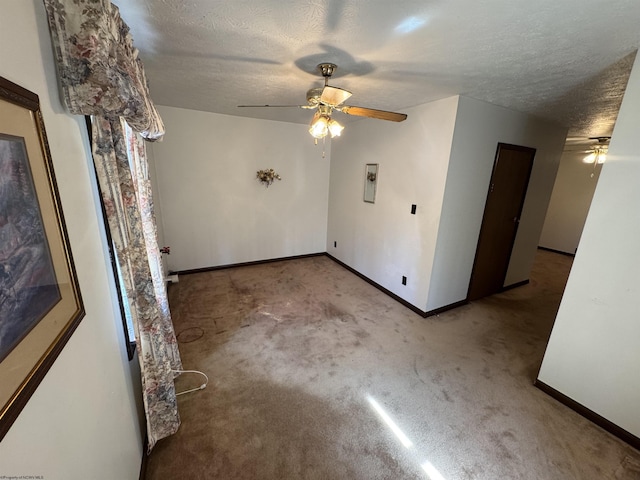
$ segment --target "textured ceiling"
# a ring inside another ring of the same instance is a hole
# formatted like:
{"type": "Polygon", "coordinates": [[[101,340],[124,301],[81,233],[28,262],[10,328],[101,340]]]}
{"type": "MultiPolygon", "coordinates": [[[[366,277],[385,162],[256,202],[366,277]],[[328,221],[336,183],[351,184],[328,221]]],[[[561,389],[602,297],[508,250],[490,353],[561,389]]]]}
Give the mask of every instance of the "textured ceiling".
{"type": "MultiPolygon", "coordinates": [[[[348,104],[401,112],[407,108],[452,95],[459,94],[550,119],[570,128],[570,137],[610,136],[640,38],[640,3],[636,0],[434,0],[351,0],[114,0],[130,28],[147,72],[153,99],[158,104],[228,114],[308,124],[311,114],[308,110],[279,108],[236,108],[240,104],[303,104],[307,89],[323,84],[315,66],[321,62],[335,62],[339,68],[330,83],[354,92],[348,104]]],[[[343,124],[357,118],[339,115],[343,124]]]]}

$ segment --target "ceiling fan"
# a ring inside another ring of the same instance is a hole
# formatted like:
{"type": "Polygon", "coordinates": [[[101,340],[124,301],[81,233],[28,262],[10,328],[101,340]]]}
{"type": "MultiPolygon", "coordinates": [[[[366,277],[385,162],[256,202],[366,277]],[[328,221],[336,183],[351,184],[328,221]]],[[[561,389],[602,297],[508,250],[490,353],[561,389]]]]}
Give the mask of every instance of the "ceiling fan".
{"type": "Polygon", "coordinates": [[[602,137],[590,137],[590,140],[596,140],[598,143],[591,146],[585,153],[589,154],[585,157],[582,162],[596,164],[601,164],[605,162],[608,151],[608,147],[609,143],[611,137],[604,136],[602,137]]]}
{"type": "Polygon", "coordinates": [[[348,105],[343,103],[353,94],[347,90],[329,85],[329,80],[338,67],[332,63],[320,63],[317,67],[324,78],[324,86],[307,90],[307,105],[241,105],[237,107],[292,107],[316,110],[311,122],[309,131],[314,138],[324,138],[328,133],[332,137],[340,135],[344,127],[331,117],[333,111],[338,111],[346,114],[390,121],[401,122],[407,118],[406,114],[348,105]]]}

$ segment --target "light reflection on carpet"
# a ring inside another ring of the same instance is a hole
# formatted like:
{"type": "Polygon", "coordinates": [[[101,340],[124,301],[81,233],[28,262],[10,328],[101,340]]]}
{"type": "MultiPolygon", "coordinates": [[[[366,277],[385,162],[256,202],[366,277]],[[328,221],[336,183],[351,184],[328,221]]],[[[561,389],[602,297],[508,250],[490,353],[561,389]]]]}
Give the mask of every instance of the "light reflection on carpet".
{"type": "MultiPolygon", "coordinates": [[[[371,395],[367,395],[367,399],[371,406],[395,435],[405,448],[411,451],[415,451],[413,442],[409,439],[393,420],[384,409],[371,395]]],[[[430,480],[446,480],[434,466],[432,463],[428,461],[424,461],[420,465],[427,474],[430,480]]]]}

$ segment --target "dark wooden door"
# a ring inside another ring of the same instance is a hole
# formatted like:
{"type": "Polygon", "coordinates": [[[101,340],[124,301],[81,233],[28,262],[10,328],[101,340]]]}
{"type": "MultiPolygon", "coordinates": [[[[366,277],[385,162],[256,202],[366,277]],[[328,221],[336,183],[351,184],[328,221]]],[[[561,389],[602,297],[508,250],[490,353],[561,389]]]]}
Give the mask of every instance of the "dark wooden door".
{"type": "Polygon", "coordinates": [[[536,149],[499,143],[487,198],[468,294],[468,300],[474,300],[502,291],[526,193],[536,149]]]}

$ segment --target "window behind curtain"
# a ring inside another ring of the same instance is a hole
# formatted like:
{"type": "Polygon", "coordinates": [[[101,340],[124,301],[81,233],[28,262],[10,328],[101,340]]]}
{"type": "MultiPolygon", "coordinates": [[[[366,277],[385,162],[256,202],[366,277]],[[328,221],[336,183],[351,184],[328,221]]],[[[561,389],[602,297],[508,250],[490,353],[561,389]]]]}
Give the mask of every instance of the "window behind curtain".
{"type": "MultiPolygon", "coordinates": [[[[107,220],[104,204],[99,183],[97,180],[97,174],[94,166],[94,173],[99,196],[102,214],[109,252],[111,265],[115,283],[117,290],[117,294],[125,341],[129,360],[133,359],[135,353],[136,345],[135,333],[132,321],[131,313],[129,307],[129,301],[120,270],[115,246],[114,246],[107,220]]],[[[88,135],[92,144],[91,116],[85,116],[88,135]]]]}

